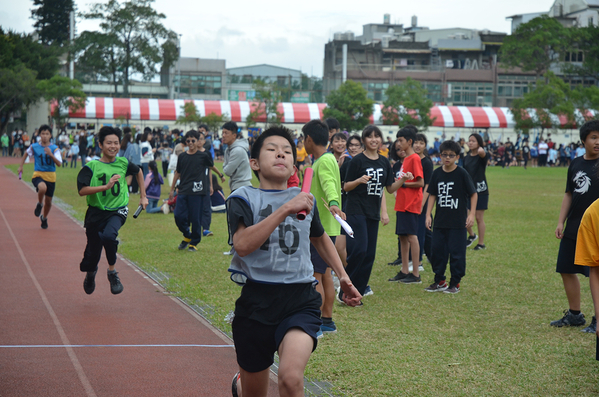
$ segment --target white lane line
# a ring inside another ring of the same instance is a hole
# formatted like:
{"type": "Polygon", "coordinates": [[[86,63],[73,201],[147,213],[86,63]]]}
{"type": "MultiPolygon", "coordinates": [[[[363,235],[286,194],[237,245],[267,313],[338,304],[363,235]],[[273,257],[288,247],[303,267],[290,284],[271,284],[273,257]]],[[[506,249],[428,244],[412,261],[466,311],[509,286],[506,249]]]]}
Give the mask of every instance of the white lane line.
{"type": "Polygon", "coordinates": [[[90,345],[0,345],[0,348],[63,348],[67,347],[74,348],[105,347],[153,347],[189,347],[212,348],[233,348],[233,345],[217,345],[195,344],[131,344],[109,345],[95,345],[90,345]]]}
{"type": "Polygon", "coordinates": [[[1,208],[0,207],[0,212],[14,243],[29,274],[46,308],[52,319],[63,344],[66,348],[67,353],[83,386],[88,397],[97,397],[97,396],[80,363],[74,351],[70,346],[70,343],[58,318],[38,281],[33,273],[29,264],[1,208]]]}

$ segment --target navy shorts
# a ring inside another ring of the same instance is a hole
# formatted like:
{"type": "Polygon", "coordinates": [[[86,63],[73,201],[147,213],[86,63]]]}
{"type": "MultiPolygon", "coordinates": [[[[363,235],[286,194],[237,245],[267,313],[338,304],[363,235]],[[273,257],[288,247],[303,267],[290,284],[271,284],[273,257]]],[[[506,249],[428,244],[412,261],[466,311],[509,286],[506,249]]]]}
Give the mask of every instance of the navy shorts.
{"type": "Polygon", "coordinates": [[[314,342],[312,352],[317,347],[317,333],[320,329],[322,323],[319,310],[309,310],[309,309],[294,314],[286,318],[277,325],[266,325],[255,320],[244,317],[235,316],[232,325],[232,329],[238,364],[243,370],[254,373],[262,371],[269,368],[274,362],[274,354],[278,349],[280,344],[288,331],[293,328],[299,328],[312,337],[314,342]]]}
{"type": "Polygon", "coordinates": [[[557,273],[572,274],[582,274],[589,278],[589,267],[586,266],[574,265],[575,257],[576,241],[567,237],[563,237],[560,242],[557,261],[556,270],[557,273]]]}
{"type": "Polygon", "coordinates": [[[45,196],[49,197],[53,197],[55,189],[55,182],[49,182],[44,180],[40,177],[36,177],[32,179],[32,182],[38,193],[38,187],[39,183],[43,182],[46,184],[47,188],[45,194],[45,196]]]}
{"type": "Polygon", "coordinates": [[[402,212],[398,211],[396,214],[396,235],[418,235],[418,222],[419,214],[408,212],[402,212]]]}
{"type": "MultiPolygon", "coordinates": [[[[487,210],[488,208],[489,194],[484,194],[486,195],[478,195],[476,210],[487,210]]],[[[468,210],[470,210],[470,201],[469,199],[466,201],[468,210]]]]}
{"type": "MultiPolygon", "coordinates": [[[[323,274],[325,273],[328,266],[325,261],[321,258],[314,246],[311,243],[310,246],[311,260],[314,268],[314,272],[316,273],[323,274]]],[[[329,236],[334,245],[336,240],[336,236],[329,236]]]]}

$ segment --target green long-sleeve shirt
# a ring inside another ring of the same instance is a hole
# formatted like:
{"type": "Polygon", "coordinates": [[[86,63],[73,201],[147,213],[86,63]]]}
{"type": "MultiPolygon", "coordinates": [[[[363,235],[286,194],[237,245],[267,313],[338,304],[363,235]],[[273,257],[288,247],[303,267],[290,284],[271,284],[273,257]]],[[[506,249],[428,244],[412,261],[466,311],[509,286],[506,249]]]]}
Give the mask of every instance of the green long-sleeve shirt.
{"type": "Polygon", "coordinates": [[[330,236],[336,236],[340,235],[340,225],[326,208],[321,197],[323,197],[328,205],[335,201],[337,206],[341,207],[341,184],[339,168],[335,156],[331,153],[325,153],[318,159],[314,163],[312,168],[314,172],[311,189],[311,192],[314,196],[317,204],[321,222],[326,232],[330,236]]]}

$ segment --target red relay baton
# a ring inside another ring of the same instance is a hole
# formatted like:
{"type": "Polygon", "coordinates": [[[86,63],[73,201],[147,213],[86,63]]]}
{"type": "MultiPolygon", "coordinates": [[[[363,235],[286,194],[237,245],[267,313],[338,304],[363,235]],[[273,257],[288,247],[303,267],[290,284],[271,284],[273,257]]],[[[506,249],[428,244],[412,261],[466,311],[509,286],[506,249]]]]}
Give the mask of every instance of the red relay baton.
{"type": "MultiPolygon", "coordinates": [[[[308,167],[305,171],[304,175],[304,179],[302,185],[301,192],[310,193],[313,174],[313,169],[308,167]]],[[[297,213],[297,219],[300,220],[305,220],[307,213],[307,211],[303,210],[297,213]]]]}

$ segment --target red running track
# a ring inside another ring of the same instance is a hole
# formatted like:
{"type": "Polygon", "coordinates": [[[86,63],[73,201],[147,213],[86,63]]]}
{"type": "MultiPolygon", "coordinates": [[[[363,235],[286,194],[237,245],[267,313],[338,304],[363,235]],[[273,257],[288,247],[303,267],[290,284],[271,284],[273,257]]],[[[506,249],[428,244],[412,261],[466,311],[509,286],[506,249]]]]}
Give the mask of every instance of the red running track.
{"type": "MultiPolygon", "coordinates": [[[[104,257],[100,262],[95,291],[92,295],[85,295],[82,285],[84,274],[78,270],[86,240],[83,228],[54,205],[50,213],[48,230],[41,229],[39,219],[32,214],[38,198],[29,186],[3,166],[16,160],[3,157],[0,161],[0,397],[25,396],[128,396],[231,396],[230,386],[233,375],[238,370],[232,341],[181,302],[165,294],[163,289],[133,265],[120,259],[116,265],[125,290],[121,295],[111,295],[105,273],[107,266],[104,257]]],[[[269,395],[278,395],[274,374],[270,381],[269,395]]]]}

